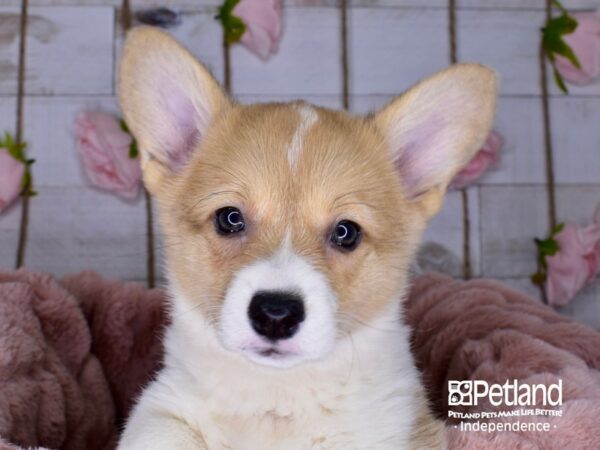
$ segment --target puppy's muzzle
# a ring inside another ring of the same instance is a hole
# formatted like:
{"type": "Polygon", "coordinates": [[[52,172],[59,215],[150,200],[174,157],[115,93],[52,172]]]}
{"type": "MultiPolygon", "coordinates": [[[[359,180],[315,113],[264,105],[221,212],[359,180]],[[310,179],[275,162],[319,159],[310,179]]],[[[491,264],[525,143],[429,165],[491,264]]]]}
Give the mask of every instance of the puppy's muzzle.
{"type": "Polygon", "coordinates": [[[260,291],[253,296],[248,309],[248,314],[252,327],[257,334],[266,338],[271,341],[276,341],[291,338],[298,330],[305,317],[305,312],[303,300],[298,294],[292,292],[274,291],[260,291]]]}

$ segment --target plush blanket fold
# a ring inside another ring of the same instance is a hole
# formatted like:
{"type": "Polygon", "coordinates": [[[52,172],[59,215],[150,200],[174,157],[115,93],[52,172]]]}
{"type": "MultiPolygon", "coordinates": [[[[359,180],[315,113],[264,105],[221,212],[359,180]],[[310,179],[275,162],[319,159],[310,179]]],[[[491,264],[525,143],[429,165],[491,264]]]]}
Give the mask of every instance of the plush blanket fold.
{"type": "MultiPolygon", "coordinates": [[[[508,380],[516,380],[520,383],[551,385],[562,378],[563,390],[563,417],[512,416],[493,421],[512,422],[547,421],[551,430],[539,432],[465,432],[453,427],[458,421],[450,421],[449,434],[450,447],[458,449],[591,449],[600,449],[600,333],[584,325],[559,315],[549,308],[499,283],[489,280],[457,281],[438,274],[427,274],[415,280],[410,297],[406,304],[407,320],[413,329],[412,342],[416,361],[422,372],[432,405],[441,417],[447,418],[448,404],[448,380],[485,380],[491,383],[503,384],[508,380]]],[[[454,412],[509,411],[523,408],[504,405],[496,407],[486,402],[476,407],[453,407],[454,412]]]]}
{"type": "MultiPolygon", "coordinates": [[[[167,320],[164,291],[146,289],[139,284],[108,281],[88,271],[58,281],[47,275],[19,271],[0,274],[0,450],[36,447],[73,450],[114,448],[122,424],[141,389],[159,367],[162,355],[161,336],[167,320]]],[[[441,275],[429,274],[416,279],[406,305],[405,319],[413,327],[413,351],[429,392],[432,406],[440,417],[447,418],[447,381],[480,379],[499,383],[514,379],[524,382],[553,383],[561,377],[564,388],[563,417],[542,418],[557,426],[548,432],[464,432],[454,427],[458,422],[448,422],[449,448],[461,449],[510,448],[597,449],[600,441],[600,332],[560,316],[550,309],[503,285],[485,280],[462,282],[441,275]]],[[[462,411],[492,411],[499,408],[484,403],[476,407],[455,409],[462,411]]],[[[504,417],[503,422],[515,421],[515,417],[504,417]]]]}
{"type": "Polygon", "coordinates": [[[20,271],[13,273],[0,273],[0,440],[0,449],[42,446],[55,449],[108,449],[114,447],[118,432],[118,422],[127,414],[136,395],[152,374],[161,359],[160,330],[164,323],[162,292],[145,290],[141,285],[106,281],[93,273],[83,273],[59,282],[47,275],[20,271]]]}

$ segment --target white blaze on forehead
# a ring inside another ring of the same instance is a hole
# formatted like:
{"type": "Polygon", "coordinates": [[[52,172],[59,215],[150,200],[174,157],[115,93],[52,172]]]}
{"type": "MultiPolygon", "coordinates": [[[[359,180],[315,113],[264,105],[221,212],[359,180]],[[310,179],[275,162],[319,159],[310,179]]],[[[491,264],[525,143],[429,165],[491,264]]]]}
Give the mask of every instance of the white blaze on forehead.
{"type": "Polygon", "coordinates": [[[310,128],[318,119],[318,114],[316,110],[310,106],[302,104],[295,107],[299,115],[299,124],[292,138],[290,146],[288,150],[288,160],[293,172],[296,168],[296,165],[303,148],[304,138],[305,135],[310,128]]]}

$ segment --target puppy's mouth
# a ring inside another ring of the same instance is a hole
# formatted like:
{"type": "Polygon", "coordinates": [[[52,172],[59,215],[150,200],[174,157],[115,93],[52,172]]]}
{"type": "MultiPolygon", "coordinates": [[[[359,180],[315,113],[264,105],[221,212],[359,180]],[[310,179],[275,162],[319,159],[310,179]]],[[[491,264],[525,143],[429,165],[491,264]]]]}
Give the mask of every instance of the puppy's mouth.
{"type": "Polygon", "coordinates": [[[288,346],[280,343],[261,343],[261,345],[253,345],[242,349],[242,352],[251,360],[256,363],[269,366],[284,367],[293,364],[300,356],[298,352],[293,349],[284,348],[288,346]]]}
{"type": "Polygon", "coordinates": [[[257,352],[260,356],[267,357],[271,357],[275,359],[276,359],[280,357],[285,357],[286,353],[274,347],[272,347],[265,349],[257,350],[257,352]]]}

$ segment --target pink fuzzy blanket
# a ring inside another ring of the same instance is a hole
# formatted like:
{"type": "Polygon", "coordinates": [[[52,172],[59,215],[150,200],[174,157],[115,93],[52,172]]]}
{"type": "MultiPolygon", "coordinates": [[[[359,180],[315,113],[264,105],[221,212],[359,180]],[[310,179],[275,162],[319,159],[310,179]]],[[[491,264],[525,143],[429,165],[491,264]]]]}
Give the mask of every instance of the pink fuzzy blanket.
{"type": "MultiPolygon", "coordinates": [[[[526,383],[551,385],[562,378],[563,392],[562,417],[511,416],[493,419],[494,422],[549,422],[549,431],[505,431],[493,433],[460,430],[459,422],[451,420],[448,429],[449,449],[517,449],[600,450],[600,332],[558,314],[551,309],[499,283],[488,280],[457,281],[438,274],[427,274],[415,280],[406,307],[408,321],[413,328],[412,339],[414,353],[430,396],[431,403],[442,418],[448,418],[448,380],[486,380],[492,383],[504,384],[508,380],[518,380],[519,384],[526,383]]],[[[521,410],[527,408],[491,405],[488,401],[476,407],[449,408],[463,413],[521,410]]],[[[544,410],[552,407],[539,406],[544,410]]]]}
{"type": "Polygon", "coordinates": [[[110,449],[115,447],[120,425],[128,413],[136,396],[160,363],[162,352],[160,337],[165,321],[163,291],[149,290],[138,284],[107,281],[94,273],[86,272],[58,281],[47,275],[19,271],[11,273],[0,273],[0,450],[16,449],[41,446],[53,449],[110,449]]]}
{"type": "MultiPolygon", "coordinates": [[[[39,447],[55,449],[113,449],[120,428],[140,390],[159,366],[162,353],[160,337],[167,320],[164,310],[164,293],[159,290],[148,290],[137,284],[108,281],[88,271],[58,281],[46,275],[23,272],[0,273],[0,450],[39,447]]],[[[564,385],[562,417],[502,417],[503,422],[544,420],[552,425],[549,432],[461,432],[456,421],[450,421],[448,427],[449,447],[453,449],[519,448],[524,449],[600,449],[600,333],[556,314],[550,309],[500,284],[483,280],[461,282],[439,275],[425,275],[415,280],[412,292],[406,303],[407,319],[413,329],[413,348],[434,408],[440,417],[448,418],[447,381],[477,379],[500,383],[512,378],[522,382],[553,383],[560,377],[564,385]]],[[[508,410],[481,402],[478,407],[460,407],[461,412],[508,410]]]]}

